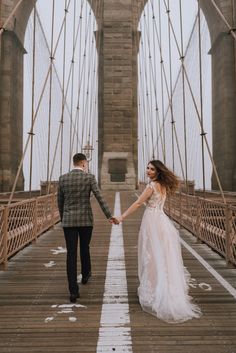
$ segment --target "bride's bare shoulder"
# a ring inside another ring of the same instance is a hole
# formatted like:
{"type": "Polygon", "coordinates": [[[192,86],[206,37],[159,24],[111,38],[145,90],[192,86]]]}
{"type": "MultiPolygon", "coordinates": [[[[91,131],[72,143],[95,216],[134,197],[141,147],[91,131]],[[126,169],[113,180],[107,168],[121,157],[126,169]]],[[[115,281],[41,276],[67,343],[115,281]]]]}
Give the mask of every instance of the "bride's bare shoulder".
{"type": "Polygon", "coordinates": [[[165,186],[162,185],[158,182],[156,182],[155,185],[156,190],[162,194],[162,195],[166,195],[166,190],[165,186]]]}

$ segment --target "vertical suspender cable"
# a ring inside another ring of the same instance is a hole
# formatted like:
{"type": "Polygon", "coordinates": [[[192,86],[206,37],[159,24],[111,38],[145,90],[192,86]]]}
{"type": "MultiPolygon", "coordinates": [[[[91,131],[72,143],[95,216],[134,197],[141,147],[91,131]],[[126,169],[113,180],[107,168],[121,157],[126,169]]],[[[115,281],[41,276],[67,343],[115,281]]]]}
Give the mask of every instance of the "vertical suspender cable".
{"type": "MultiPolygon", "coordinates": [[[[145,180],[144,163],[145,165],[145,152],[143,134],[143,118],[142,109],[143,107],[141,103],[141,97],[143,97],[143,94],[141,94],[142,87],[141,80],[142,71],[141,71],[140,50],[139,50],[141,43],[140,45],[141,31],[140,33],[140,37],[139,34],[135,37],[136,39],[137,61],[138,81],[138,92],[137,96],[138,110],[138,139],[137,143],[139,144],[139,153],[143,157],[139,158],[139,170],[141,170],[140,177],[141,175],[141,179],[145,180]]],[[[141,12],[140,8],[141,4],[142,3],[138,2],[138,9],[137,13],[141,12]]]]}
{"type": "MultiPolygon", "coordinates": [[[[91,41],[92,45],[92,49],[91,56],[92,57],[91,64],[91,72],[89,76],[89,91],[88,112],[88,138],[89,144],[93,145],[93,131],[95,127],[96,126],[92,124],[94,111],[94,107],[96,100],[95,92],[96,84],[95,85],[96,75],[95,76],[96,71],[95,68],[96,58],[95,41],[93,36],[94,36],[95,28],[94,29],[94,31],[91,32],[92,36],[91,41]]],[[[94,27],[95,27],[95,20],[94,18],[94,27]]]]}
{"type": "MultiPolygon", "coordinates": [[[[215,163],[213,159],[209,144],[208,143],[207,139],[204,132],[203,138],[204,137],[206,148],[210,157],[213,169],[219,187],[223,202],[226,203],[223,190],[222,187],[217,170],[215,163]]],[[[185,65],[183,65],[185,73],[185,77],[189,90],[197,115],[198,120],[201,127],[201,119],[200,115],[196,101],[188,75],[185,65]]],[[[171,28],[176,45],[176,46],[180,56],[182,54],[181,53],[172,23],[170,18],[169,16],[170,24],[171,28]]],[[[214,1],[215,0],[211,0],[211,1],[214,5],[218,13],[219,13],[221,17],[222,19],[222,14],[216,5],[214,1]]],[[[168,7],[165,0],[163,0],[163,1],[165,5],[167,11],[168,7]]],[[[224,17],[224,23],[225,21],[226,25],[230,27],[228,23],[224,17]]],[[[230,33],[235,37],[236,35],[233,33],[231,33],[232,31],[232,27],[230,33]]]]}
{"type": "Polygon", "coordinates": [[[60,176],[62,173],[63,153],[63,149],[64,121],[64,109],[66,101],[65,94],[65,76],[66,56],[66,47],[67,27],[67,15],[68,11],[67,6],[67,0],[65,0],[64,12],[65,12],[64,32],[63,51],[63,69],[62,88],[62,98],[61,117],[60,123],[61,125],[61,142],[60,161],[60,176]]]}
{"type": "MultiPolygon", "coordinates": [[[[147,85],[148,84],[147,69],[144,60],[146,56],[146,38],[142,38],[144,39],[141,42],[141,49],[143,50],[142,63],[142,72],[144,76],[143,78],[143,82],[142,87],[144,87],[145,92],[144,99],[144,111],[145,131],[145,137],[146,143],[145,141],[146,153],[148,149],[147,159],[149,154],[150,140],[150,134],[146,134],[149,129],[149,124],[148,120],[150,119],[150,115],[148,111],[149,109],[149,93],[147,85]]],[[[146,13],[144,9],[144,22],[146,18],[146,13]]],[[[144,31],[144,30],[141,29],[142,32],[146,34],[144,31]]],[[[152,130],[151,133],[153,133],[152,130]]]]}
{"type": "MultiPolygon", "coordinates": [[[[84,110],[85,123],[85,127],[86,135],[85,142],[91,143],[90,139],[91,135],[90,133],[90,129],[91,123],[90,125],[91,117],[91,108],[92,102],[90,102],[91,93],[92,93],[91,85],[93,68],[94,67],[93,62],[94,59],[92,49],[94,48],[93,44],[95,40],[91,37],[94,35],[92,30],[89,32],[88,49],[88,56],[87,54],[88,61],[88,65],[86,82],[87,86],[86,90],[85,111],[84,110]]],[[[89,20],[88,27],[90,27],[92,23],[91,22],[91,8],[89,11],[89,20]]]]}
{"type": "MultiPolygon", "coordinates": [[[[151,118],[151,108],[150,104],[151,99],[148,97],[151,97],[151,92],[149,92],[148,82],[150,79],[149,74],[150,70],[150,66],[149,69],[148,73],[147,71],[147,68],[144,61],[145,57],[148,51],[148,56],[149,58],[150,54],[147,49],[146,45],[148,42],[148,40],[146,41],[147,40],[143,41],[142,39],[141,44],[141,48],[143,51],[143,57],[142,55],[143,61],[143,70],[145,78],[145,84],[146,98],[146,102],[145,107],[146,105],[146,111],[145,118],[147,122],[147,128],[149,124],[151,130],[151,134],[148,134],[147,137],[151,136],[150,137],[150,139],[148,138],[149,141],[151,138],[151,148],[153,152],[154,141],[152,125],[151,118]]],[[[144,23],[146,23],[146,13],[144,10],[144,16],[143,14],[144,19],[144,23]]],[[[147,36],[147,31],[145,31],[145,35],[147,36]]],[[[148,61],[150,65],[150,57],[148,61]]],[[[149,154],[148,159],[150,159],[150,155],[149,154]]],[[[148,143],[148,145],[150,149],[150,145],[148,143]]]]}
{"type": "MultiPolygon", "coordinates": [[[[81,68],[82,58],[80,55],[79,59],[79,63],[78,74],[79,80],[78,82],[80,86],[79,87],[78,97],[77,108],[77,134],[76,149],[79,150],[79,138],[78,140],[79,134],[79,129],[80,111],[81,111],[80,106],[80,97],[81,85],[82,77],[81,72],[83,65],[81,68]],[[80,77],[81,75],[81,79],[80,77]]],[[[80,39],[79,44],[80,42],[80,49],[82,54],[82,13],[84,2],[81,5],[81,10],[80,19],[81,23],[80,34],[80,39]]]]}
{"type": "MultiPolygon", "coordinates": [[[[83,146],[84,142],[84,136],[85,130],[84,132],[85,126],[85,118],[86,120],[85,113],[85,104],[86,100],[85,97],[82,97],[82,109],[80,109],[81,103],[80,105],[81,97],[81,88],[84,83],[85,86],[86,82],[86,77],[87,63],[86,59],[88,56],[87,54],[88,32],[91,17],[90,15],[88,20],[87,16],[88,10],[86,6],[85,13],[86,11],[85,22],[85,32],[84,39],[85,37],[84,44],[84,50],[82,60],[83,60],[81,70],[81,76],[79,77],[79,81],[78,100],[77,111],[79,119],[80,119],[80,115],[81,117],[81,121],[80,128],[82,131],[81,143],[81,147],[83,146]],[[81,116],[79,113],[80,113],[81,110],[81,116]]],[[[78,119],[78,127],[79,125],[79,121],[78,119]]]]}
{"type": "Polygon", "coordinates": [[[73,119],[73,115],[74,95],[74,81],[75,61],[75,47],[76,43],[75,40],[76,16],[76,1],[78,0],[74,0],[73,13],[73,50],[71,62],[72,64],[72,70],[71,89],[71,93],[70,112],[70,121],[69,140],[69,167],[68,169],[70,170],[72,155],[73,146],[72,143],[72,131],[73,119]]]}
{"type": "Polygon", "coordinates": [[[50,74],[49,83],[49,102],[48,121],[48,142],[47,161],[47,183],[49,180],[50,160],[50,156],[51,132],[51,119],[52,99],[52,89],[53,67],[52,63],[54,59],[53,54],[54,34],[54,30],[55,10],[55,0],[53,0],[52,3],[52,14],[51,33],[51,42],[50,59],[51,63],[50,67],[50,71],[49,76],[50,74]]]}
{"type": "MultiPolygon", "coordinates": [[[[143,62],[141,62],[141,53],[140,55],[140,61],[139,65],[140,71],[140,92],[143,91],[141,105],[143,113],[141,121],[142,121],[143,129],[143,147],[144,159],[146,162],[148,158],[149,159],[147,152],[148,141],[147,140],[147,133],[146,120],[147,122],[146,115],[146,103],[145,99],[146,95],[144,91],[144,87],[143,70],[143,62]]],[[[141,50],[143,47],[143,41],[141,38],[141,50]]]]}
{"type": "MultiPolygon", "coordinates": [[[[149,159],[147,151],[148,142],[147,139],[147,131],[146,120],[147,122],[146,115],[146,109],[145,96],[146,95],[142,94],[143,99],[142,100],[141,105],[143,112],[142,118],[143,132],[143,153],[145,162],[149,159]]],[[[141,66],[141,61],[140,63],[140,90],[143,89],[144,85],[143,78],[143,69],[141,66]]],[[[141,44],[142,46],[142,43],[141,44]]]]}
{"type": "MultiPolygon", "coordinates": [[[[97,59],[96,42],[96,38],[94,35],[95,32],[97,37],[98,33],[98,30],[96,33],[96,21],[94,16],[93,27],[93,31],[91,31],[91,60],[91,67],[88,79],[89,81],[89,85],[88,90],[89,88],[88,113],[88,138],[87,138],[89,145],[91,145],[93,149],[96,143],[95,134],[95,127],[97,124],[97,119],[95,118],[96,114],[97,94],[97,81],[98,83],[96,68],[97,59]]],[[[91,168],[95,167],[96,164],[95,155],[92,159],[92,150],[91,153],[91,168]]],[[[96,5],[95,12],[95,16],[97,16],[100,5],[100,0],[96,5]]]]}
{"type": "MultiPolygon", "coordinates": [[[[50,63],[46,76],[43,82],[42,88],[36,107],[35,112],[31,126],[30,132],[34,131],[33,130],[34,125],[38,116],[39,111],[45,91],[50,74],[51,69],[53,62],[51,59],[50,63]]],[[[10,196],[8,201],[8,205],[10,205],[12,201],[16,187],[17,183],[23,164],[24,159],[29,145],[30,139],[30,133],[25,144],[23,151],[22,157],[18,166],[17,172],[14,181],[10,196]]],[[[64,23],[64,20],[61,25],[61,26],[57,40],[55,46],[52,57],[54,57],[58,48],[58,45],[62,31],[64,23]]],[[[69,2],[68,7],[69,5],[71,0],[69,0],[69,2]]]]}
{"type": "MultiPolygon", "coordinates": [[[[52,177],[54,167],[57,150],[58,147],[59,137],[61,133],[62,124],[60,124],[57,138],[56,143],[52,165],[50,177],[50,182],[52,177]]],[[[67,81],[66,89],[64,95],[64,102],[63,109],[65,109],[65,105],[66,105],[68,91],[70,82],[73,65],[72,61],[70,65],[69,73],[67,81]]],[[[73,51],[72,58],[74,55],[75,51],[78,37],[78,33],[81,21],[78,25],[77,32],[75,42],[73,47],[73,51]]],[[[65,11],[64,20],[63,22],[66,23],[65,18],[67,16],[69,5],[67,8],[67,11],[65,11]]],[[[74,132],[76,132],[76,127],[74,124],[74,132]]],[[[73,125],[73,119],[70,119],[70,121],[73,125]]],[[[69,167],[70,169],[70,164],[69,167]]]]}
{"type": "MultiPolygon", "coordinates": [[[[87,59],[89,59],[87,52],[88,34],[89,34],[88,31],[90,19],[91,17],[88,18],[88,2],[86,2],[85,21],[85,29],[86,35],[84,39],[85,39],[85,45],[83,57],[83,62],[84,68],[83,72],[82,81],[84,85],[84,88],[86,85],[86,81],[87,59]]],[[[85,144],[84,138],[85,130],[85,123],[86,119],[85,112],[85,106],[87,91],[85,93],[83,89],[82,108],[82,118],[81,116],[82,122],[81,126],[82,132],[82,140],[81,138],[82,144],[82,148],[85,144]]]]}
{"type": "MultiPolygon", "coordinates": [[[[155,139],[157,139],[158,133],[160,130],[160,123],[158,115],[159,114],[158,112],[157,93],[157,87],[156,89],[157,83],[157,75],[156,56],[156,45],[154,35],[153,38],[153,53],[154,71],[154,80],[155,102],[155,112],[156,128],[155,139]],[[159,126],[158,124],[159,121],[159,126]]],[[[154,12],[153,10],[152,20],[153,18],[152,25],[152,31],[154,34],[154,23],[155,17],[154,12]]],[[[157,159],[159,159],[158,142],[160,141],[157,141],[157,145],[156,152],[157,159]]],[[[152,2],[151,4],[153,9],[153,0],[152,0],[152,2]]],[[[154,149],[154,146],[153,147],[154,149]]]]}
{"type": "MultiPolygon", "coordinates": [[[[156,137],[156,147],[157,148],[153,147],[154,151],[156,148],[158,152],[159,137],[160,139],[161,146],[163,157],[165,153],[163,137],[161,133],[162,128],[161,125],[158,102],[157,95],[157,79],[156,72],[157,68],[156,61],[156,56],[155,39],[154,35],[156,28],[156,20],[154,8],[153,4],[153,0],[151,3],[152,10],[153,28],[153,36],[152,34],[153,42],[154,59],[153,63],[152,60],[150,63],[154,89],[155,103],[155,109],[157,122],[156,137]],[[159,131],[158,133],[158,129],[159,127],[159,131]]],[[[159,47],[159,52],[161,58],[162,56],[162,51],[159,47]]],[[[150,40],[148,37],[148,41],[149,47],[151,47],[150,40]]],[[[159,39],[157,43],[160,43],[159,39]]]]}
{"type": "MultiPolygon", "coordinates": [[[[147,10],[147,15],[145,19],[146,28],[146,32],[148,48],[148,76],[147,88],[149,82],[149,89],[148,87],[149,92],[150,102],[149,107],[150,107],[149,111],[150,117],[149,116],[150,124],[150,128],[152,132],[152,142],[151,151],[152,159],[155,159],[154,142],[154,125],[153,106],[153,89],[155,90],[155,83],[154,74],[152,66],[152,57],[150,40],[149,35],[150,37],[150,16],[148,11],[147,10]],[[151,78],[153,74],[153,81],[151,78]],[[153,87],[152,86],[153,83],[153,87]]],[[[151,5],[150,4],[149,2],[147,6],[151,5]]]]}
{"type": "Polygon", "coordinates": [[[205,198],[205,170],[204,141],[204,137],[206,134],[204,130],[203,110],[203,94],[202,75],[202,62],[201,35],[201,19],[200,6],[198,1],[198,33],[199,53],[199,76],[200,90],[200,113],[201,137],[202,167],[202,174],[203,190],[203,194],[205,198]]]}
{"type": "MultiPolygon", "coordinates": [[[[235,32],[236,26],[235,28],[236,24],[236,11],[235,0],[231,0],[232,10],[232,28],[235,32]]],[[[235,81],[236,83],[236,42],[234,39],[234,67],[235,81]]]]}
{"type": "Polygon", "coordinates": [[[183,36],[183,27],[182,8],[182,0],[179,0],[179,6],[180,22],[180,26],[181,46],[181,58],[180,56],[181,62],[182,84],[182,105],[183,111],[184,131],[184,148],[185,168],[185,183],[186,191],[188,194],[188,164],[187,145],[187,132],[186,119],[186,115],[185,88],[185,79],[184,70],[183,66],[185,57],[184,55],[183,36]]]}
{"type": "MultiPolygon", "coordinates": [[[[78,151],[79,143],[79,98],[78,97],[77,105],[76,104],[74,115],[75,113],[75,117],[73,120],[73,111],[71,111],[71,122],[74,126],[74,130],[72,135],[71,146],[71,153],[69,157],[69,163],[68,170],[70,170],[72,156],[72,152],[74,145],[74,140],[75,142],[75,150],[78,151]],[[75,139],[75,135],[76,137],[76,142],[75,139]]],[[[76,41],[77,43],[78,33],[79,35],[79,42],[80,46],[78,51],[80,55],[82,48],[81,50],[82,36],[82,17],[84,2],[84,0],[82,0],[81,4],[80,11],[78,26],[76,34],[76,41]]],[[[78,96],[79,97],[80,93],[81,85],[80,77],[81,65],[81,59],[79,55],[77,55],[78,59],[78,88],[79,91],[78,96]]],[[[73,52],[73,56],[75,55],[75,51],[76,47],[74,45],[73,52]]],[[[72,125],[70,128],[72,134],[72,125]]]]}
{"type": "Polygon", "coordinates": [[[173,96],[172,77],[172,56],[171,37],[171,33],[170,14],[170,9],[169,0],[167,2],[167,7],[168,25],[168,38],[169,58],[169,72],[170,78],[169,76],[170,86],[170,106],[171,118],[172,130],[171,128],[172,134],[172,168],[174,172],[175,170],[175,155],[174,136],[174,123],[175,125],[173,110],[173,96]]]}
{"type": "Polygon", "coordinates": [[[163,141],[163,160],[165,164],[166,162],[166,143],[165,124],[165,115],[164,108],[165,110],[164,103],[164,87],[163,72],[164,66],[163,68],[163,63],[162,44],[162,30],[161,11],[161,1],[158,1],[159,22],[159,30],[160,50],[160,62],[161,82],[161,95],[162,117],[162,121],[163,141]]]}
{"type": "MultiPolygon", "coordinates": [[[[35,97],[35,61],[36,41],[36,5],[34,5],[33,14],[33,52],[32,71],[32,94],[31,105],[32,103],[31,110],[31,126],[33,126],[34,114],[34,107],[35,101],[34,103],[35,97]]],[[[32,127],[32,130],[29,132],[30,136],[30,170],[29,183],[29,187],[30,199],[31,197],[32,185],[32,181],[33,161],[33,142],[34,132],[32,127]]]]}
{"type": "MultiPolygon", "coordinates": [[[[96,82],[96,85],[93,84],[93,80],[91,78],[91,104],[90,102],[91,107],[90,111],[91,117],[95,117],[97,113],[97,106],[98,88],[98,84],[97,86],[98,80],[98,67],[96,67],[96,63],[98,65],[99,56],[100,52],[100,39],[101,37],[99,28],[95,31],[96,28],[94,30],[95,35],[95,39],[92,40],[94,48],[94,61],[93,68],[94,78],[94,82],[96,82]],[[93,98],[92,91],[92,86],[94,86],[93,88],[95,100],[94,98],[94,103],[93,105],[92,98],[93,98]]],[[[95,128],[95,124],[92,125],[94,126],[89,126],[89,132],[91,129],[91,137],[92,145],[96,143],[96,137],[95,133],[96,129],[95,128]]],[[[95,19],[99,17],[101,9],[101,0],[99,0],[97,3],[95,11],[95,19]]],[[[94,25],[96,26],[96,20],[94,20],[94,25]]],[[[90,123],[92,123],[92,120],[90,120],[90,123]]],[[[97,24],[98,27],[100,25],[98,24],[97,24]]],[[[97,120],[96,123],[97,125],[97,120]]]]}

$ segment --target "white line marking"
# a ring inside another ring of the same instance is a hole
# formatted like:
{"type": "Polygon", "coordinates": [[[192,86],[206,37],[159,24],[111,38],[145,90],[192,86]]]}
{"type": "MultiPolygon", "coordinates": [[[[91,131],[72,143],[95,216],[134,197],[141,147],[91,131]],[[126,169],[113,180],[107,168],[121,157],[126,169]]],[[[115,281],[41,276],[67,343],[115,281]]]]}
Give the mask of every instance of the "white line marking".
{"type": "Polygon", "coordinates": [[[201,263],[215,278],[236,300],[236,289],[228,282],[210,265],[190,246],[181,238],[180,239],[180,240],[184,247],[201,263]]]}
{"type": "Polygon", "coordinates": [[[45,323],[47,323],[54,320],[54,317],[48,317],[45,319],[45,323]]]}
{"type": "Polygon", "coordinates": [[[69,321],[72,322],[76,322],[77,320],[77,318],[75,317],[69,317],[69,321]]]}
{"type": "MultiPolygon", "coordinates": [[[[108,258],[106,274],[105,287],[100,324],[99,334],[96,353],[114,352],[119,353],[132,353],[132,344],[130,322],[127,285],[124,251],[123,237],[122,224],[112,226],[108,258]]],[[[114,214],[117,215],[121,214],[120,201],[120,194],[116,192],[114,214]]]]}
{"type": "Polygon", "coordinates": [[[49,250],[54,254],[52,255],[57,255],[62,253],[66,253],[67,251],[65,250],[67,249],[60,246],[59,245],[57,249],[53,249],[49,250]]]}
{"type": "Polygon", "coordinates": [[[49,268],[54,266],[57,264],[53,261],[50,261],[50,262],[43,265],[47,268],[49,268]]]}
{"type": "Polygon", "coordinates": [[[88,307],[80,304],[62,304],[57,306],[53,305],[52,307],[56,307],[64,309],[65,307],[65,309],[76,308],[85,308],[85,309],[88,307]]]}
{"type": "Polygon", "coordinates": [[[212,291],[212,287],[208,284],[203,282],[199,284],[199,286],[202,290],[207,291],[212,291]]]}

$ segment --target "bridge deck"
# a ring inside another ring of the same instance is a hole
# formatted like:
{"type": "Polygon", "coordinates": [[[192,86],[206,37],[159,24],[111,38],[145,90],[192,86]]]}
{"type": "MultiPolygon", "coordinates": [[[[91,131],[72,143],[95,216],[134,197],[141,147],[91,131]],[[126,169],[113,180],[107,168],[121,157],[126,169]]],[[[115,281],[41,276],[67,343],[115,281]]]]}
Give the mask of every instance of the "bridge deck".
{"type": "MultiPolygon", "coordinates": [[[[0,353],[72,352],[130,352],[141,353],[145,352],[178,353],[236,353],[236,299],[234,290],[230,285],[236,288],[236,271],[232,268],[227,268],[223,259],[202,244],[197,244],[192,236],[185,230],[181,230],[181,237],[219,273],[229,282],[228,290],[183,246],[184,262],[194,279],[191,290],[191,294],[202,308],[203,314],[202,318],[175,325],[165,323],[143,312],[140,307],[136,293],[138,283],[137,272],[137,235],[143,208],[128,218],[123,227],[125,259],[128,293],[128,304],[124,297],[119,304],[119,290],[125,297],[123,284],[116,283],[118,303],[107,307],[103,305],[104,288],[111,231],[111,226],[105,220],[96,202],[94,201],[95,225],[92,243],[93,278],[86,286],[80,286],[81,296],[76,306],[69,307],[65,269],[64,239],[61,228],[57,226],[39,238],[37,242],[26,248],[10,260],[7,272],[0,272],[0,353]],[[127,308],[123,315],[119,310],[119,306],[127,308]],[[108,309],[101,321],[101,311],[108,309]]],[[[121,208],[125,208],[136,198],[133,193],[121,193],[121,208]]],[[[114,205],[114,194],[107,194],[107,198],[112,209],[114,205]]],[[[113,270],[112,277],[117,276],[113,270]]]]}

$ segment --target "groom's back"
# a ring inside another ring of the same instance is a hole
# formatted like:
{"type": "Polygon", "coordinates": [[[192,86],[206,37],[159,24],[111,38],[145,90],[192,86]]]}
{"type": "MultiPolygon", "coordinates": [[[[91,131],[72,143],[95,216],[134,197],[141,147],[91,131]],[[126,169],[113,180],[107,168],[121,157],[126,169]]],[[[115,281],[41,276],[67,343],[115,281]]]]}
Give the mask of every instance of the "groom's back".
{"type": "Polygon", "coordinates": [[[93,174],[86,173],[79,169],[75,169],[70,172],[61,176],[59,182],[58,197],[60,200],[59,204],[63,204],[63,212],[62,223],[63,227],[81,226],[85,226],[92,225],[93,219],[91,207],[90,202],[90,196],[92,188],[92,181],[94,178],[93,174]]]}

